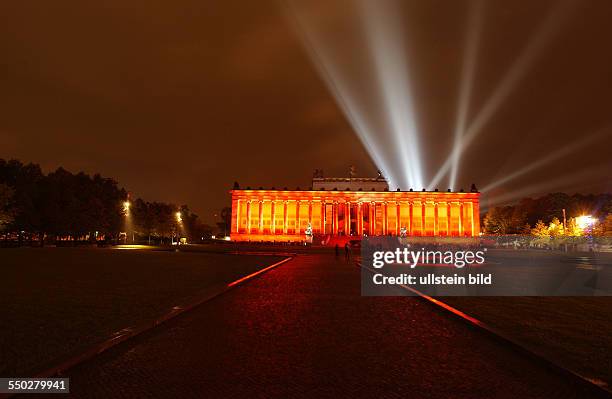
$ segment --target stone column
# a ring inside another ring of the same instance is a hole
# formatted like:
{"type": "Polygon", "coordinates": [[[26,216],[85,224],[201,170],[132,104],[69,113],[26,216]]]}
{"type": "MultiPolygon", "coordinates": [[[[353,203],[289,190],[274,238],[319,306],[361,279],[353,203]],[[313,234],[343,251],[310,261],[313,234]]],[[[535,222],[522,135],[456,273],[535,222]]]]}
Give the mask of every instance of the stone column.
{"type": "MultiPolygon", "coordinates": [[[[366,232],[369,236],[372,235],[371,230],[371,203],[367,203],[368,207],[367,211],[368,223],[368,228],[366,231],[366,232]]],[[[365,217],[365,214],[364,215],[365,217]]]]}
{"type": "Polygon", "coordinates": [[[361,201],[359,204],[359,235],[363,236],[363,204],[361,201]]]}
{"type": "Polygon", "coordinates": [[[287,225],[288,219],[287,214],[288,202],[286,199],[284,202],[284,209],[283,228],[283,234],[287,234],[287,225]]]}
{"type": "Polygon", "coordinates": [[[400,235],[400,231],[401,213],[401,205],[399,201],[396,201],[396,236],[398,236],[400,235]]]}
{"type": "Polygon", "coordinates": [[[421,236],[425,236],[426,235],[425,222],[425,218],[426,204],[424,200],[421,200],[421,236]]]}
{"type": "Polygon", "coordinates": [[[350,202],[346,202],[345,205],[345,220],[344,218],[345,224],[345,234],[349,236],[350,236],[351,231],[350,226],[351,222],[350,213],[350,206],[351,206],[350,202]]]}
{"type": "Polygon", "coordinates": [[[331,217],[332,217],[331,224],[331,229],[332,235],[335,235],[336,233],[336,226],[335,219],[336,209],[335,204],[332,200],[332,208],[331,217]]]}
{"type": "MultiPolygon", "coordinates": [[[[309,200],[308,205],[309,206],[308,211],[308,220],[312,227],[312,202],[313,201],[309,200]]],[[[313,228],[314,230],[314,227],[313,228]]]]}
{"type": "Polygon", "coordinates": [[[473,201],[470,201],[469,204],[470,214],[468,215],[471,227],[471,235],[472,237],[476,236],[475,227],[474,207],[474,205],[473,201]]]}
{"type": "Polygon", "coordinates": [[[356,223],[357,227],[357,234],[358,236],[362,236],[363,232],[363,226],[362,228],[363,223],[362,206],[361,202],[357,202],[357,219],[356,223]]]}
{"type": "Polygon", "coordinates": [[[409,204],[409,235],[412,236],[413,234],[413,201],[410,201],[409,204]]]}
{"type": "Polygon", "coordinates": [[[383,204],[383,219],[382,223],[383,231],[383,235],[387,235],[388,233],[388,204],[389,203],[385,202],[383,204]]]}
{"type": "Polygon", "coordinates": [[[450,201],[446,201],[447,219],[447,236],[450,236],[451,234],[451,203],[450,201]]]}
{"type": "Polygon", "coordinates": [[[337,236],[340,229],[340,205],[338,202],[334,202],[334,210],[335,208],[334,217],[334,229],[337,230],[333,233],[337,236]]]}
{"type": "Polygon", "coordinates": [[[272,235],[276,234],[275,214],[275,202],[273,199],[271,202],[271,226],[270,231],[272,235]]]}
{"type": "Polygon", "coordinates": [[[259,234],[262,234],[263,232],[263,200],[259,200],[259,217],[258,224],[259,224],[258,228],[259,234]]]}
{"type": "Polygon", "coordinates": [[[370,234],[371,236],[375,235],[376,228],[375,224],[376,212],[376,204],[375,202],[371,202],[369,208],[369,218],[370,234]]]}
{"type": "Polygon", "coordinates": [[[237,233],[239,232],[240,224],[240,205],[241,199],[237,199],[233,201],[235,206],[232,207],[232,218],[231,233],[237,233]]]}
{"type": "Polygon", "coordinates": [[[320,228],[320,233],[322,234],[326,234],[326,202],[323,198],[321,201],[321,209],[320,228]]]}
{"type": "Polygon", "coordinates": [[[331,215],[331,219],[329,222],[329,223],[331,226],[331,230],[332,236],[335,232],[334,221],[334,213],[335,211],[334,202],[332,199],[331,204],[332,208],[331,215]]]}
{"type": "Polygon", "coordinates": [[[295,230],[295,234],[299,235],[300,233],[301,235],[300,220],[300,202],[298,199],[296,202],[296,211],[295,230]]]}
{"type": "Polygon", "coordinates": [[[438,221],[439,223],[438,214],[438,202],[434,202],[434,225],[433,232],[434,236],[438,235],[439,234],[439,230],[438,221]]]}
{"type": "Polygon", "coordinates": [[[463,206],[463,201],[459,202],[459,235],[462,236],[464,235],[463,216],[464,207],[463,206]]]}
{"type": "Polygon", "coordinates": [[[250,234],[251,232],[251,202],[249,199],[247,202],[247,234],[250,234]]]}
{"type": "Polygon", "coordinates": [[[479,204],[478,200],[473,200],[472,205],[473,232],[473,236],[476,236],[480,234],[480,219],[479,208],[479,204]]]}

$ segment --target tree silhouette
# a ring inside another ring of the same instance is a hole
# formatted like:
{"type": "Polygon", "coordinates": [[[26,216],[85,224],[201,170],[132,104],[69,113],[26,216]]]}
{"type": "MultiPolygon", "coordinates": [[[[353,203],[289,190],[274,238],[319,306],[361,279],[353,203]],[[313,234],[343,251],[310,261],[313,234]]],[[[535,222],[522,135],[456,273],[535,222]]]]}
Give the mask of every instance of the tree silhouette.
{"type": "Polygon", "coordinates": [[[14,191],[6,184],[0,184],[0,231],[3,231],[12,223],[14,210],[12,205],[14,191]]]}
{"type": "MultiPolygon", "coordinates": [[[[87,237],[91,240],[101,237],[112,239],[117,237],[120,231],[125,230],[126,215],[122,206],[127,197],[127,192],[119,186],[115,180],[103,177],[98,174],[91,176],[82,172],[74,174],[61,167],[45,176],[38,165],[30,164],[25,165],[15,160],[7,161],[0,159],[0,228],[19,233],[20,242],[23,234],[32,237],[37,235],[43,245],[45,236],[54,237],[70,237],[74,240],[87,237]]],[[[147,202],[138,198],[132,205],[129,216],[133,225],[134,232],[150,240],[152,236],[162,242],[177,230],[176,213],[178,209],[175,205],[161,202],[147,202]]],[[[183,227],[201,237],[203,229],[197,215],[193,214],[186,205],[180,209],[184,216],[183,227]]]]}

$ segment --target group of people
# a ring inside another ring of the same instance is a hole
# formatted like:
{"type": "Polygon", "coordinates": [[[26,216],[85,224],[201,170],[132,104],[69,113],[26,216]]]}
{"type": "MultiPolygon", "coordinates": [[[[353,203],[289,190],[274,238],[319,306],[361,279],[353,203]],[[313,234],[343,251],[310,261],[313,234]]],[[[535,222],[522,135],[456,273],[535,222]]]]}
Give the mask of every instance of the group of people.
{"type": "MultiPolygon", "coordinates": [[[[351,259],[351,248],[348,242],[346,242],[344,246],[345,258],[347,261],[351,259]]],[[[338,244],[336,242],[335,249],[335,256],[338,257],[340,256],[340,248],[338,244]]]]}

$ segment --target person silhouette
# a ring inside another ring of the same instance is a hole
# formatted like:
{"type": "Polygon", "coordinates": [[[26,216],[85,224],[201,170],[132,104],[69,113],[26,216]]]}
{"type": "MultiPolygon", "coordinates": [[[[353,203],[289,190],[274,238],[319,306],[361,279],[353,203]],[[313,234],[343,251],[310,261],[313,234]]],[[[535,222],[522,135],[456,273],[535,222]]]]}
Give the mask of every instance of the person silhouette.
{"type": "Polygon", "coordinates": [[[350,260],[351,254],[351,249],[349,243],[347,242],[344,247],[345,251],[345,260],[350,260]]]}

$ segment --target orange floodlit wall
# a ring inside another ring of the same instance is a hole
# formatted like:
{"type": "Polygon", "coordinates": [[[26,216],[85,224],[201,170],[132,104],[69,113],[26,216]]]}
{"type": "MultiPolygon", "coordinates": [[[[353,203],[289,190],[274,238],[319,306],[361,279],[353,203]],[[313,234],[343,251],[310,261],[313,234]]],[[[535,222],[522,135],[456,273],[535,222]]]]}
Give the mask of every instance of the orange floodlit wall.
{"type": "Polygon", "coordinates": [[[237,241],[304,241],[309,224],[314,235],[331,235],[360,237],[364,235],[400,235],[403,228],[408,236],[443,236],[464,237],[477,236],[480,232],[479,209],[479,192],[469,192],[355,191],[317,191],[263,190],[237,189],[231,191],[232,199],[232,216],[231,239],[237,241]]]}

